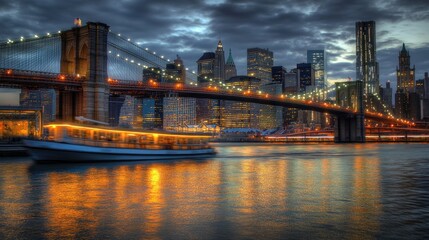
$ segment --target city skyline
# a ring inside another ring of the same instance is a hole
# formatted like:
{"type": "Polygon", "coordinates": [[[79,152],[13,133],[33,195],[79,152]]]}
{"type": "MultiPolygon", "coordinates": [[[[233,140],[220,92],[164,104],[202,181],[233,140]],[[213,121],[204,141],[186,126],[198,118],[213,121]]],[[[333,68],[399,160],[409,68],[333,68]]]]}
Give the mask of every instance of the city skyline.
{"type": "Polygon", "coordinates": [[[0,39],[14,38],[69,28],[75,17],[79,17],[84,21],[98,21],[107,23],[115,33],[119,33],[160,54],[172,59],[177,53],[181,56],[186,67],[196,71],[196,62],[202,53],[215,50],[217,41],[221,38],[225,49],[231,48],[238,75],[246,75],[246,48],[267,48],[274,53],[274,65],[283,65],[289,70],[301,62],[306,62],[306,51],[312,49],[325,49],[327,53],[327,75],[329,80],[355,78],[355,21],[375,20],[377,25],[377,60],[380,65],[380,83],[384,84],[387,80],[391,80],[393,89],[396,89],[396,55],[405,41],[413,60],[412,64],[416,65],[416,79],[423,78],[424,72],[429,71],[429,60],[425,56],[429,55],[429,33],[425,31],[424,22],[429,19],[428,4],[424,1],[415,1],[411,4],[400,1],[391,1],[388,5],[378,1],[349,1],[345,3],[330,1],[322,4],[310,0],[298,3],[271,1],[257,3],[249,1],[232,2],[224,1],[207,1],[201,2],[183,1],[179,4],[166,1],[159,3],[146,3],[129,1],[118,3],[109,1],[85,3],[68,2],[64,3],[51,3],[40,1],[36,3],[28,1],[6,2],[0,12],[0,39]],[[65,13],[52,15],[55,9],[68,9],[65,13]]]}

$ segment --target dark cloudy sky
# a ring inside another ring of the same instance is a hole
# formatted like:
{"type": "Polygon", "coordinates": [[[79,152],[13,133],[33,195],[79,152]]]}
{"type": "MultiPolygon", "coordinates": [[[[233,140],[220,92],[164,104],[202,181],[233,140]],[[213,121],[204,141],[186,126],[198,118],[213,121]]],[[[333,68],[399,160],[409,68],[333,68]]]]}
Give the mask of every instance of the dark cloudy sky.
{"type": "Polygon", "coordinates": [[[179,54],[190,69],[196,69],[196,60],[206,51],[214,51],[219,37],[223,41],[226,54],[231,47],[239,74],[246,74],[246,49],[252,47],[268,48],[274,52],[275,65],[283,65],[289,70],[301,62],[306,62],[306,49],[326,49],[329,58],[328,67],[328,78],[332,80],[350,77],[355,78],[355,21],[375,20],[377,25],[377,57],[380,64],[380,79],[382,83],[389,79],[396,88],[395,70],[398,63],[398,54],[404,41],[410,51],[412,64],[416,65],[417,79],[423,78],[424,71],[429,71],[429,0],[322,0],[277,1],[273,0],[254,1],[236,0],[207,0],[203,1],[191,0],[165,0],[153,1],[131,0],[63,0],[36,0],[10,1],[0,0],[0,39],[16,38],[33,34],[71,28],[74,17],[79,17],[84,21],[97,21],[107,23],[113,32],[119,33],[160,54],[172,58],[179,54]]]}

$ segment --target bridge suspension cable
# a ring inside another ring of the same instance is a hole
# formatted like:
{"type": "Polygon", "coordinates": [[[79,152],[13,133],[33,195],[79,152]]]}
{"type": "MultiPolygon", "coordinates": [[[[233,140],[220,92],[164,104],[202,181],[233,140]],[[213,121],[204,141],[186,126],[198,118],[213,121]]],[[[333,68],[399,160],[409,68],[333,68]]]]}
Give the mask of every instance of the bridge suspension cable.
{"type": "Polygon", "coordinates": [[[59,33],[54,33],[56,34],[35,35],[31,38],[26,38],[22,37],[17,40],[12,40],[8,39],[7,42],[0,43],[0,68],[7,68],[34,71],[58,73],[60,70],[61,46],[61,39],[59,33]]]}

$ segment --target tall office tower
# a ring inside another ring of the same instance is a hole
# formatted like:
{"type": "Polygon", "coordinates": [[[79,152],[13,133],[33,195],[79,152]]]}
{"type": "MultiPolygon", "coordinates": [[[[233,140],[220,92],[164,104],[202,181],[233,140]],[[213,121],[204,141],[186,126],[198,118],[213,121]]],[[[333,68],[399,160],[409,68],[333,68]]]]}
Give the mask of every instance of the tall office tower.
{"type": "Polygon", "coordinates": [[[415,88],[415,92],[419,95],[421,99],[423,99],[425,95],[424,92],[425,89],[424,84],[424,79],[418,79],[420,80],[416,80],[415,88]]]}
{"type": "Polygon", "coordinates": [[[312,87],[315,88],[315,85],[314,70],[311,63],[299,63],[301,64],[297,64],[297,69],[299,73],[299,80],[298,78],[299,86],[299,91],[302,92],[306,92],[310,86],[314,86],[312,87]]]}
{"type": "Polygon", "coordinates": [[[416,118],[415,114],[411,114],[411,109],[412,111],[413,106],[409,105],[413,102],[416,102],[414,94],[411,96],[410,93],[415,93],[415,67],[411,68],[410,65],[410,57],[409,53],[406,49],[403,43],[402,49],[399,53],[398,62],[399,60],[399,67],[397,67],[397,90],[395,96],[395,108],[397,116],[404,118],[416,118]],[[413,100],[411,99],[410,97],[413,97],[413,100]]]}
{"type": "Polygon", "coordinates": [[[315,72],[315,85],[317,89],[324,89],[326,86],[325,80],[326,78],[326,68],[325,51],[323,50],[307,50],[307,63],[311,63],[313,68],[315,72]]]}
{"type": "Polygon", "coordinates": [[[273,52],[267,49],[255,48],[248,48],[247,51],[247,75],[253,77],[261,79],[261,85],[269,84],[272,80],[271,71],[273,64],[273,52]]]}
{"type": "MultiPolygon", "coordinates": [[[[286,108],[279,106],[261,105],[260,108],[259,129],[269,129],[282,128],[284,124],[284,112],[286,108]]],[[[273,82],[259,87],[261,91],[268,94],[272,96],[280,96],[283,92],[283,84],[280,82],[273,82]]]]}
{"type": "Polygon", "coordinates": [[[391,110],[392,106],[392,99],[393,93],[389,79],[386,83],[386,87],[384,88],[383,97],[383,101],[391,110]]]}
{"type": "MultiPolygon", "coordinates": [[[[229,101],[225,101],[225,111],[224,116],[222,120],[222,127],[229,128],[259,128],[260,106],[262,105],[251,103],[245,102],[229,101]]],[[[248,91],[252,92],[256,91],[260,88],[260,84],[261,80],[253,77],[247,76],[235,76],[225,81],[226,86],[230,87],[234,87],[237,89],[241,89],[245,92],[248,91]]]]}
{"type": "Polygon", "coordinates": [[[405,92],[414,92],[415,82],[415,65],[412,69],[410,66],[410,57],[409,53],[406,49],[404,44],[403,43],[402,49],[399,53],[398,59],[399,61],[399,66],[396,71],[397,73],[397,90],[402,90],[405,92]]]}
{"type": "Polygon", "coordinates": [[[271,68],[272,76],[272,80],[273,82],[282,84],[283,90],[285,86],[285,81],[287,72],[286,68],[285,68],[282,66],[275,66],[271,68]]]}
{"type": "Polygon", "coordinates": [[[216,51],[215,50],[215,55],[214,74],[214,80],[217,82],[226,80],[225,79],[225,59],[223,47],[221,40],[219,40],[216,51]]]}
{"type": "MultiPolygon", "coordinates": [[[[212,52],[206,52],[197,60],[198,70],[198,85],[201,87],[218,86],[220,82],[215,80],[216,60],[216,54],[212,52]]],[[[196,110],[197,114],[196,121],[198,124],[202,123],[209,124],[213,124],[220,125],[221,111],[220,101],[215,99],[196,99],[196,110]]]]}
{"type": "MultiPolygon", "coordinates": [[[[292,69],[291,71],[285,74],[285,80],[284,93],[288,95],[294,95],[298,94],[299,88],[298,80],[299,78],[299,73],[298,69],[292,69]]],[[[298,109],[296,108],[286,108],[285,112],[284,113],[284,119],[285,125],[289,125],[297,122],[298,120],[298,109]]]]}
{"type": "Polygon", "coordinates": [[[46,124],[55,120],[56,108],[56,104],[55,100],[56,100],[55,90],[51,89],[42,89],[36,90],[22,89],[20,96],[20,106],[32,108],[35,107],[43,109],[42,118],[43,124],[46,124]]]}
{"type": "MultiPolygon", "coordinates": [[[[376,28],[375,21],[366,21],[364,22],[356,22],[356,80],[361,80],[363,83],[363,89],[364,99],[367,99],[378,94],[379,81],[379,77],[378,64],[376,60],[376,28]]],[[[364,107],[368,108],[372,102],[367,100],[364,107]]]]}
{"type": "Polygon", "coordinates": [[[109,125],[115,127],[119,125],[120,113],[126,97],[125,96],[117,95],[110,95],[109,98],[109,125]]]}
{"type": "MultiPolygon", "coordinates": [[[[195,98],[179,97],[175,95],[171,95],[163,98],[163,114],[162,112],[163,120],[163,129],[168,130],[177,130],[185,124],[195,124],[195,114],[196,102],[195,98]]],[[[174,71],[172,65],[167,63],[167,74],[171,76],[170,79],[174,79],[174,82],[179,83],[185,83],[186,78],[186,74],[185,67],[182,61],[178,55],[174,62],[174,71]],[[168,65],[170,65],[170,70],[169,72],[168,65]]]]}
{"type": "Polygon", "coordinates": [[[230,48],[229,50],[229,55],[227,61],[225,65],[225,79],[223,80],[227,80],[237,75],[236,67],[232,57],[231,50],[230,48]]]}

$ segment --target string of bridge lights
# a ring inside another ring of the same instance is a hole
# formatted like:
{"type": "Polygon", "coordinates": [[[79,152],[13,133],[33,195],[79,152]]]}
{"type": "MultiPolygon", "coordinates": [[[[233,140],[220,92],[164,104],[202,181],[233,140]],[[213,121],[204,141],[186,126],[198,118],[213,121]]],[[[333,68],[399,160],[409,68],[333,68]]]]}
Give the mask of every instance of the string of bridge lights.
{"type": "Polygon", "coordinates": [[[43,39],[44,38],[54,37],[61,33],[61,31],[60,30],[55,33],[52,33],[48,32],[45,34],[33,34],[28,37],[21,36],[17,39],[12,39],[8,38],[6,42],[4,43],[9,44],[25,42],[27,40],[43,39]]]}

